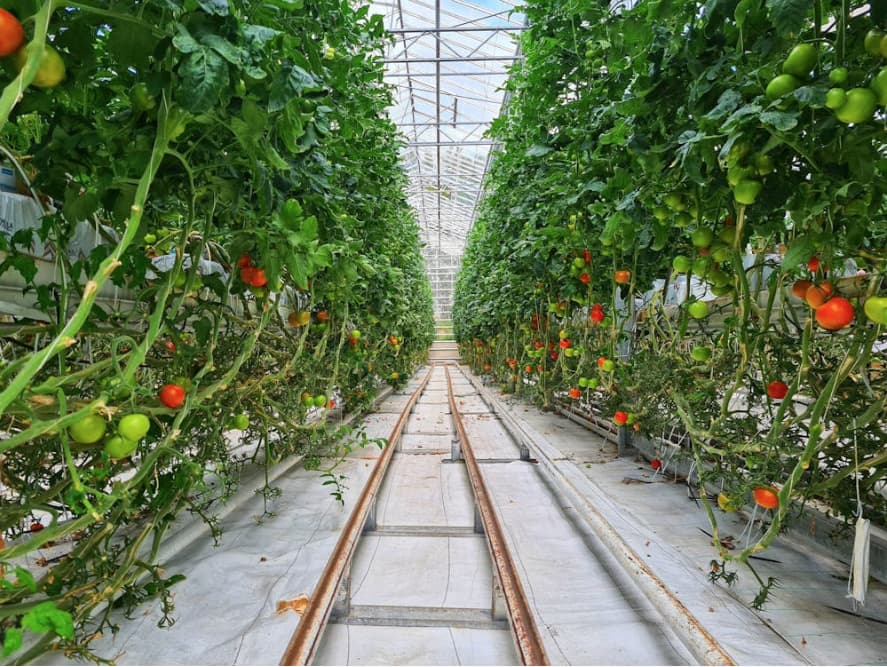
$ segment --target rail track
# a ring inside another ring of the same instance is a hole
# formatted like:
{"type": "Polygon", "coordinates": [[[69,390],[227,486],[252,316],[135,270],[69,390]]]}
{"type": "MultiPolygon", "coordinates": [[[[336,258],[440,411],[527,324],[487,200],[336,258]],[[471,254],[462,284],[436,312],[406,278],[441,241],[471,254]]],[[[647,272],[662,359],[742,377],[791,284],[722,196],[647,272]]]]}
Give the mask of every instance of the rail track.
{"type": "MultiPolygon", "coordinates": [[[[497,415],[465,373],[455,364],[434,364],[406,401],[383,450],[352,512],[280,662],[287,665],[322,664],[733,664],[732,658],[703,631],[685,609],[662,610],[612,552],[612,545],[579,530],[536,464],[523,437],[497,415]]],[[[651,572],[641,572],[641,577],[656,579],[651,572]]]]}

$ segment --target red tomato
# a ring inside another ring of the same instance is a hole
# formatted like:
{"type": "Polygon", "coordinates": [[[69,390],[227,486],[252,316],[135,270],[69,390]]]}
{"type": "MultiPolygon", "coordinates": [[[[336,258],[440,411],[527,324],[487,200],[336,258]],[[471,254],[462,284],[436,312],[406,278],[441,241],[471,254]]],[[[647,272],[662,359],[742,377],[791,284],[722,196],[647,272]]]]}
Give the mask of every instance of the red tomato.
{"type": "Polygon", "coordinates": [[[820,265],[819,259],[815,255],[808,261],[808,268],[810,271],[815,273],[819,269],[820,265]]]}
{"type": "Polygon", "coordinates": [[[755,502],[760,506],[766,509],[777,509],[779,506],[779,502],[776,489],[773,487],[758,487],[754,489],[753,494],[755,502]]]}
{"type": "Polygon", "coordinates": [[[651,461],[651,467],[655,470],[660,470],[662,466],[662,461],[657,458],[656,458],[651,461]]]}
{"type": "Polygon", "coordinates": [[[488,363],[483,366],[484,371],[488,372],[492,370],[492,366],[488,363]]]}
{"type": "Polygon", "coordinates": [[[24,31],[19,21],[15,16],[5,9],[0,9],[0,56],[4,57],[12,54],[17,51],[24,41],[24,31]]]}
{"type": "Polygon", "coordinates": [[[159,392],[159,400],[166,406],[173,409],[179,408],[185,402],[186,392],[182,386],[177,384],[170,383],[163,386],[159,392]]]}
{"type": "Polygon", "coordinates": [[[529,374],[533,372],[533,369],[531,365],[525,365],[524,369],[524,373],[529,374]]]}
{"type": "Polygon", "coordinates": [[[628,414],[623,411],[617,411],[614,415],[613,419],[616,424],[620,426],[625,425],[628,420],[628,414]]]}
{"type": "Polygon", "coordinates": [[[317,321],[322,323],[329,321],[329,312],[325,310],[317,311],[316,317],[317,321]]]}
{"type": "Polygon", "coordinates": [[[615,271],[614,275],[614,279],[617,284],[628,284],[631,279],[631,271],[625,269],[615,271]]]}
{"type": "Polygon", "coordinates": [[[559,355],[558,352],[551,352],[549,356],[551,359],[556,361],[557,360],[559,355]]]}
{"type": "Polygon", "coordinates": [[[252,266],[252,260],[248,254],[244,254],[238,259],[237,266],[238,268],[243,269],[247,268],[252,266]]]}
{"type": "Polygon", "coordinates": [[[831,299],[821,306],[816,311],[816,320],[819,325],[828,330],[835,331],[843,328],[847,326],[853,321],[855,312],[853,305],[846,298],[838,296],[831,299]]]}
{"type": "Polygon", "coordinates": [[[584,248],[583,253],[583,258],[586,264],[590,264],[591,262],[592,256],[590,250],[584,248]]]}
{"type": "Polygon", "coordinates": [[[590,282],[590,277],[588,273],[582,273],[579,277],[580,282],[581,282],[587,286],[590,282]]]}
{"type": "Polygon", "coordinates": [[[44,528],[43,524],[39,521],[34,521],[30,526],[30,532],[35,533],[43,530],[44,528]]]}
{"type": "Polygon", "coordinates": [[[570,398],[575,399],[577,399],[581,397],[581,393],[580,389],[574,387],[569,390],[569,394],[570,398]]]}
{"type": "Polygon", "coordinates": [[[562,349],[567,349],[571,347],[571,341],[568,339],[562,339],[559,344],[562,349]]]}
{"type": "Polygon", "coordinates": [[[784,398],[787,394],[789,389],[787,384],[781,381],[772,381],[767,386],[767,394],[771,399],[780,400],[784,398]]]}
{"type": "Polygon", "coordinates": [[[602,369],[607,360],[607,358],[602,356],[598,358],[597,363],[598,368],[602,369]]]}
{"type": "Polygon", "coordinates": [[[172,353],[176,353],[176,346],[174,342],[170,340],[166,340],[164,344],[167,349],[172,353]]]}
{"type": "Polygon", "coordinates": [[[592,309],[590,316],[590,320],[595,323],[601,323],[605,319],[604,310],[592,309]]]}

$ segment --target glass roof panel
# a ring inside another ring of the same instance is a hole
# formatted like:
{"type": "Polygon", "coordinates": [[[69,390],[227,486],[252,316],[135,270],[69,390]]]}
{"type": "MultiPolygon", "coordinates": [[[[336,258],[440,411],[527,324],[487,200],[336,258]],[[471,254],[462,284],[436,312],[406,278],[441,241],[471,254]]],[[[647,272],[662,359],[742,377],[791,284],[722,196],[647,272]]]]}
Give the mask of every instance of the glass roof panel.
{"type": "MultiPolygon", "coordinates": [[[[394,40],[385,53],[386,82],[394,86],[395,94],[389,117],[400,127],[404,140],[402,163],[410,178],[409,198],[418,216],[430,273],[445,267],[457,267],[463,253],[467,234],[473,225],[493,144],[484,135],[505,104],[504,84],[508,67],[519,56],[516,38],[524,24],[524,16],[514,10],[519,0],[370,0],[371,12],[381,14],[394,40]]],[[[435,295],[439,315],[446,315],[447,305],[435,295]]]]}

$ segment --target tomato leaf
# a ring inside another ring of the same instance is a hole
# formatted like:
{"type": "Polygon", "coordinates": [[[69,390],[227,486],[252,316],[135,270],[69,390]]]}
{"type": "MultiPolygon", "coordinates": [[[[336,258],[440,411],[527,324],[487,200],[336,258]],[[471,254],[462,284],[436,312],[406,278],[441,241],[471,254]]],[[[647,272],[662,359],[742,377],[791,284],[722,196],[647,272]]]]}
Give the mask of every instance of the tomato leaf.
{"type": "Polygon", "coordinates": [[[20,649],[23,642],[23,631],[19,628],[13,627],[5,628],[5,633],[3,641],[3,657],[7,656],[20,649]]]}
{"type": "Polygon", "coordinates": [[[66,611],[58,609],[53,601],[47,601],[37,605],[29,610],[22,618],[21,627],[38,633],[52,632],[62,638],[72,638],[74,633],[73,621],[71,615],[66,611]]]}
{"type": "Polygon", "coordinates": [[[202,113],[208,111],[218,100],[222,91],[229,83],[229,75],[227,63],[214,51],[201,46],[199,50],[188,54],[179,69],[181,84],[177,91],[177,99],[184,108],[194,113],[202,113]]]}
{"type": "Polygon", "coordinates": [[[803,236],[795,239],[791,244],[782,260],[782,269],[785,271],[791,271],[805,263],[815,254],[815,245],[813,237],[807,236],[803,236]]]}
{"type": "Polygon", "coordinates": [[[198,0],[198,4],[206,13],[219,16],[228,16],[229,12],[229,5],[228,0],[198,0]]]}
{"type": "Polygon", "coordinates": [[[771,126],[780,131],[787,131],[792,129],[798,125],[798,114],[793,112],[773,111],[769,110],[761,113],[760,119],[763,123],[771,126]]]}
{"type": "Polygon", "coordinates": [[[796,34],[802,30],[811,4],[808,0],[767,0],[766,5],[773,24],[781,36],[789,37],[796,34]]]}
{"type": "Polygon", "coordinates": [[[222,37],[214,34],[207,34],[201,38],[201,43],[210,48],[221,56],[230,63],[236,66],[241,66],[243,62],[243,50],[222,37]]]}

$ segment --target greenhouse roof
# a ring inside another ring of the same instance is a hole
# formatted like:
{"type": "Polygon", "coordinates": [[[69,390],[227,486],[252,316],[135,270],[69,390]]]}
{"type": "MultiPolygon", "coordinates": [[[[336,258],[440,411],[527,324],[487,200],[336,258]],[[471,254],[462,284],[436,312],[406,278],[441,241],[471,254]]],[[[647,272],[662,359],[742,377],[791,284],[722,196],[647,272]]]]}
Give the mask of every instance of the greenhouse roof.
{"type": "Polygon", "coordinates": [[[386,81],[396,89],[391,116],[406,138],[401,160],[410,177],[409,198],[417,213],[427,257],[451,256],[461,258],[467,235],[475,219],[492,146],[485,134],[491,123],[500,114],[505,98],[504,84],[508,68],[518,56],[518,45],[515,36],[523,26],[524,16],[514,11],[518,3],[512,0],[372,0],[372,10],[382,15],[394,38],[385,55],[386,81]]]}

